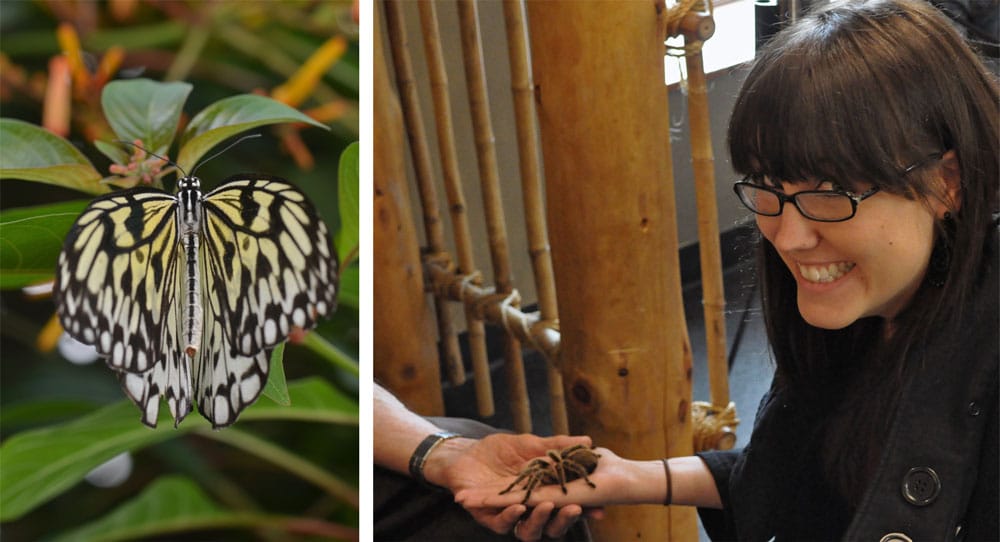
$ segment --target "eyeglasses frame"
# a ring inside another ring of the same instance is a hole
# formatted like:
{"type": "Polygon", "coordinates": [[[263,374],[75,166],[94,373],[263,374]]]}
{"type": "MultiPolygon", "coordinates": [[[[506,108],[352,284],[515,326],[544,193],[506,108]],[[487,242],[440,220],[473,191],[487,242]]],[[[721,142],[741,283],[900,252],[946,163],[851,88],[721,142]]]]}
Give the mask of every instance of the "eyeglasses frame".
{"type": "MultiPolygon", "coordinates": [[[[833,223],[847,221],[854,217],[859,203],[880,191],[880,187],[874,187],[859,195],[850,191],[838,189],[830,190],[808,190],[789,195],[774,188],[753,183],[749,180],[754,174],[750,174],[733,184],[733,189],[741,203],[753,213],[763,216],[773,217],[782,215],[785,202],[791,202],[802,216],[810,220],[827,223],[833,223]],[[804,211],[797,201],[797,197],[801,195],[817,194],[835,194],[848,197],[851,202],[852,209],[850,215],[844,218],[836,219],[829,219],[815,218],[804,211]],[[779,201],[779,208],[777,213],[765,213],[751,208],[744,200],[740,191],[740,186],[746,186],[773,194],[779,201]]],[[[932,161],[940,159],[944,154],[939,152],[931,154],[901,170],[899,175],[902,177],[932,161]]]]}

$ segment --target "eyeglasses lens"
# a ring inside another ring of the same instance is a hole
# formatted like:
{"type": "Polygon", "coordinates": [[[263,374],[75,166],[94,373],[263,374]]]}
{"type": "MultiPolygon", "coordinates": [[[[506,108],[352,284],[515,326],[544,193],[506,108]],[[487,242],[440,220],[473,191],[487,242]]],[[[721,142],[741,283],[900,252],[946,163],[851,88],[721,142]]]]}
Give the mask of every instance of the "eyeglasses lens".
{"type": "Polygon", "coordinates": [[[821,220],[840,220],[851,216],[853,212],[852,200],[847,196],[843,194],[834,192],[828,193],[811,193],[801,194],[796,198],[799,207],[803,213],[813,218],[821,220]]]}
{"type": "MultiPolygon", "coordinates": [[[[838,221],[851,217],[854,211],[852,201],[847,195],[836,192],[802,192],[794,196],[796,202],[800,211],[806,216],[813,219],[827,221],[838,221]]],[[[759,214],[770,216],[777,216],[782,212],[781,199],[775,193],[747,184],[740,184],[738,188],[738,194],[742,202],[751,210],[759,214]]]]}

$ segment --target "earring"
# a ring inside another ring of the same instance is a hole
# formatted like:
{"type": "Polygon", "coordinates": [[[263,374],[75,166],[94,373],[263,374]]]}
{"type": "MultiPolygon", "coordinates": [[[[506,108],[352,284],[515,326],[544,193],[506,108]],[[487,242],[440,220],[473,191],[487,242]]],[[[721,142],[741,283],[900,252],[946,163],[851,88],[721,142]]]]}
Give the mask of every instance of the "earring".
{"type": "Polygon", "coordinates": [[[954,228],[954,221],[951,213],[946,211],[944,214],[942,222],[942,231],[938,237],[933,247],[925,279],[930,285],[938,288],[942,288],[946,281],[951,261],[950,238],[954,228]]]}

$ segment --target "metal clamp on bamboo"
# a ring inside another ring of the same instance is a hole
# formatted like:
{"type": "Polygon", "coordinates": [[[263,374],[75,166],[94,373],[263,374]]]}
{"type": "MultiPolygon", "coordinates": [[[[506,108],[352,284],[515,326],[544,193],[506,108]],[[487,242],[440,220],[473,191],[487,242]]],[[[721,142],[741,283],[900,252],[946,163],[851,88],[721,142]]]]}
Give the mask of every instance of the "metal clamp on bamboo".
{"type": "Polygon", "coordinates": [[[695,401],[692,405],[692,415],[694,450],[698,452],[709,450],[728,450],[734,447],[736,440],[735,428],[740,422],[737,416],[735,404],[731,402],[724,408],[713,405],[709,402],[695,401]]]}
{"type": "Polygon", "coordinates": [[[501,327],[526,345],[542,353],[550,363],[555,363],[558,357],[560,334],[557,320],[542,320],[538,312],[526,313],[519,308],[520,297],[516,289],[508,293],[497,293],[493,287],[482,287],[481,273],[475,272],[465,275],[455,274],[454,267],[439,255],[435,256],[428,255],[424,260],[424,269],[428,284],[428,289],[437,296],[459,302],[487,322],[501,327]]]}

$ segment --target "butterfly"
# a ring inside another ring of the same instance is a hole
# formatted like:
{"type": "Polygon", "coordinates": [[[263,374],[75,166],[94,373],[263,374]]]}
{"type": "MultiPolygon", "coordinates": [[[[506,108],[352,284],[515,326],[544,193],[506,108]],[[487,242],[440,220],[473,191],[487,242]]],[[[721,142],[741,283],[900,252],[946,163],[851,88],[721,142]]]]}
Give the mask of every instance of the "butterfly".
{"type": "Polygon", "coordinates": [[[192,401],[215,428],[228,426],[259,396],[267,381],[271,349],[286,340],[293,329],[309,330],[336,309],[338,261],[327,228],[306,196],[283,178],[257,174],[234,174],[213,190],[203,194],[198,177],[183,175],[175,196],[152,187],[138,187],[94,199],[79,216],[66,237],[58,261],[54,292],[60,322],[71,337],[95,348],[117,374],[124,392],[141,409],[143,424],[156,427],[162,395],[177,426],[192,409],[192,401]]]}

